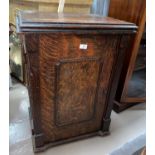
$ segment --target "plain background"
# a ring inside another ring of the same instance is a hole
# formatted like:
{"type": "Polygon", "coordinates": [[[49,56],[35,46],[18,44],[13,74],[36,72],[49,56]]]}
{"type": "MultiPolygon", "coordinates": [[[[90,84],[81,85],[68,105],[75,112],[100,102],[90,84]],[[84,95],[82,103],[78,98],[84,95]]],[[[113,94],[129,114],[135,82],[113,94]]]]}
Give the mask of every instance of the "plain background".
{"type": "MultiPolygon", "coordinates": [[[[9,0],[0,0],[0,107],[1,105],[0,112],[0,150],[2,155],[9,155],[9,0]]],[[[155,0],[147,0],[147,16],[146,14],[147,20],[147,40],[146,38],[147,44],[147,95],[147,127],[147,155],[151,155],[155,154],[155,81],[155,29],[155,0]]],[[[135,130],[137,129],[132,129],[135,130]]]]}

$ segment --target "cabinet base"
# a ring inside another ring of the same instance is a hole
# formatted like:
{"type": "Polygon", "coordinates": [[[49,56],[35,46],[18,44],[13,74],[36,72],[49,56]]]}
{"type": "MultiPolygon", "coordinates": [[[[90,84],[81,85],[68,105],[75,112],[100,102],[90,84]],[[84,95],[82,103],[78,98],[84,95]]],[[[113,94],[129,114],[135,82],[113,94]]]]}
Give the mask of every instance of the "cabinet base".
{"type": "MultiPolygon", "coordinates": [[[[44,143],[44,134],[40,134],[38,135],[33,132],[32,133],[32,141],[34,153],[42,152],[47,150],[49,148],[59,145],[72,142],[88,138],[95,136],[101,136],[101,137],[109,135],[110,133],[109,129],[111,120],[110,118],[108,119],[103,119],[103,124],[102,129],[98,130],[100,131],[93,132],[86,134],[74,137],[73,137],[66,139],[53,142],[44,143]]],[[[31,113],[28,114],[31,116],[31,113]]],[[[29,111],[30,113],[30,108],[29,111]]],[[[32,125],[31,128],[32,130],[32,125]]]]}
{"type": "Polygon", "coordinates": [[[113,109],[114,111],[118,113],[119,113],[129,108],[138,104],[141,104],[139,103],[123,103],[115,101],[114,100],[113,109]]]}
{"type": "Polygon", "coordinates": [[[89,138],[95,136],[105,136],[110,134],[110,132],[108,131],[104,131],[100,130],[100,131],[87,134],[71,138],[59,141],[52,142],[44,145],[45,146],[37,147],[35,145],[35,141],[34,143],[35,137],[35,135],[32,136],[33,145],[33,149],[35,153],[46,151],[47,149],[55,146],[67,143],[80,140],[83,139],[89,138]]]}

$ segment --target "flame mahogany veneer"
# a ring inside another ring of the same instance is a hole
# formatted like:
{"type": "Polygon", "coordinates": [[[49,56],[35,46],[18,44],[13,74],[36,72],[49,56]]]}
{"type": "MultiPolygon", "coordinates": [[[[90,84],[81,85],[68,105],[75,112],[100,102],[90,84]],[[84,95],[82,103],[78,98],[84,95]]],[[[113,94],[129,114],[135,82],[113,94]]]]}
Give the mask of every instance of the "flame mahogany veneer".
{"type": "Polygon", "coordinates": [[[134,24],[110,18],[91,15],[56,14],[32,12],[24,11],[26,12],[19,12],[17,19],[17,28],[22,40],[23,52],[25,59],[27,78],[27,83],[30,100],[30,117],[32,128],[32,133],[34,149],[35,152],[42,151],[52,146],[96,135],[102,136],[108,134],[109,134],[110,118],[114,98],[125,54],[128,50],[135,34],[137,28],[134,24]]]}

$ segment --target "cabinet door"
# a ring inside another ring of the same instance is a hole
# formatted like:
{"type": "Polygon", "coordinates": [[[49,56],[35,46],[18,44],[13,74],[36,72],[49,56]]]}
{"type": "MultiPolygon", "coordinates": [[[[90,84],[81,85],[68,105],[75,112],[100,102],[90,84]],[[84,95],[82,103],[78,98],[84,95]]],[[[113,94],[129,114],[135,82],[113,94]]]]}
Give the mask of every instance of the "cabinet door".
{"type": "Polygon", "coordinates": [[[120,35],[98,34],[82,34],[60,33],[42,33],[40,34],[27,34],[25,37],[26,48],[27,52],[29,67],[29,71],[30,89],[29,93],[31,98],[31,104],[34,129],[33,132],[36,135],[43,135],[45,142],[60,140],[81,135],[88,133],[97,132],[102,129],[103,121],[107,106],[107,101],[109,93],[109,89],[111,82],[113,70],[118,56],[117,46],[120,39],[120,35]]]}
{"type": "Polygon", "coordinates": [[[102,123],[104,112],[107,106],[106,100],[108,93],[108,88],[110,83],[113,67],[116,63],[117,53],[116,47],[120,36],[112,35],[77,34],[57,33],[51,34],[40,34],[39,39],[39,66],[40,92],[40,105],[41,125],[45,136],[47,140],[53,141],[76,136],[87,133],[98,131],[102,128],[102,123]]]}
{"type": "Polygon", "coordinates": [[[56,66],[55,89],[55,122],[57,126],[61,126],[72,125],[74,124],[92,120],[94,117],[97,100],[99,77],[101,72],[102,66],[102,62],[97,58],[80,58],[78,59],[74,58],[76,59],[61,60],[57,62],[55,68],[56,66]]]}

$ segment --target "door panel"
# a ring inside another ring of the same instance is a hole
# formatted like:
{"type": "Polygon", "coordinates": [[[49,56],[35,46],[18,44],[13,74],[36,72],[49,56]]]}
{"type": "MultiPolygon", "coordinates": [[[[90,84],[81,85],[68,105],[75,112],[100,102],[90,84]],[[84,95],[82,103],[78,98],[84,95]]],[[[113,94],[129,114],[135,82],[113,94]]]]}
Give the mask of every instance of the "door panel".
{"type": "Polygon", "coordinates": [[[74,137],[82,134],[94,132],[100,130],[102,125],[103,114],[105,110],[107,105],[106,100],[108,93],[108,87],[111,77],[112,70],[118,53],[116,49],[118,42],[120,36],[114,35],[105,35],[81,34],[71,34],[63,33],[55,34],[40,34],[39,39],[39,56],[40,87],[41,105],[41,119],[42,129],[44,133],[46,140],[54,141],[64,139],[70,137],[74,137]],[[80,48],[80,44],[87,45],[87,48],[80,48]]]}
{"type": "Polygon", "coordinates": [[[56,125],[60,126],[67,125],[75,123],[79,123],[83,121],[88,121],[92,119],[93,119],[95,112],[95,103],[97,102],[97,98],[99,74],[101,70],[101,66],[102,66],[98,58],[84,58],[86,59],[81,59],[61,60],[56,66],[56,98],[55,104],[56,109],[55,111],[56,125]]]}

